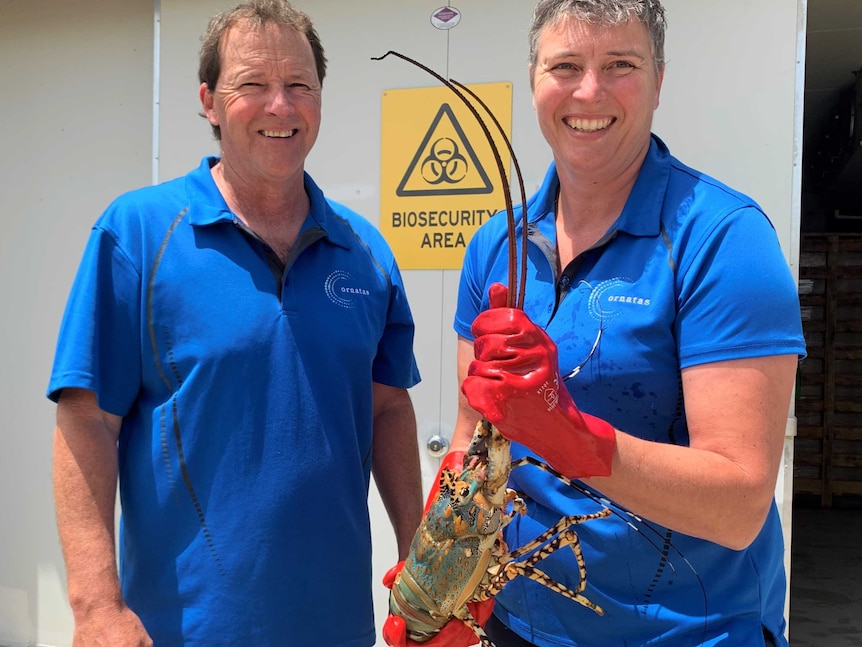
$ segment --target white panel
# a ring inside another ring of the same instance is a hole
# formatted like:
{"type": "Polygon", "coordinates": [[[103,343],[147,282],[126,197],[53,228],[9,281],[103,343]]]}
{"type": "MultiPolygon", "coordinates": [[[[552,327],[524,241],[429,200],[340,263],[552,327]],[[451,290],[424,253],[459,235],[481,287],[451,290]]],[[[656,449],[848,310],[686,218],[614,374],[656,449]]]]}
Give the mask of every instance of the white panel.
{"type": "Polygon", "coordinates": [[[201,108],[199,99],[198,58],[200,46],[200,38],[206,27],[210,16],[233,5],[207,0],[160,0],[160,35],[161,49],[159,77],[160,99],[159,147],[159,180],[163,181],[182,175],[198,165],[202,156],[218,154],[219,148],[214,138],[208,121],[199,115],[201,108]]]}
{"type": "Polygon", "coordinates": [[[720,3],[685,0],[667,0],[665,4],[668,16],[667,69],[660,107],[656,115],[655,130],[668,144],[672,152],[684,162],[714,176],[757,200],[776,225],[785,252],[790,247],[797,18],[796,3],[783,0],[729,0],[720,3]]]}
{"type": "Polygon", "coordinates": [[[114,4],[100,0],[0,2],[0,115],[0,138],[4,149],[0,159],[0,212],[4,221],[0,241],[0,355],[5,359],[0,379],[0,410],[4,411],[0,439],[0,619],[0,645],[71,645],[72,627],[65,589],[65,575],[56,534],[50,478],[54,406],[44,397],[63,306],[91,224],[116,194],[149,182],[151,116],[152,0],[127,0],[114,4]]]}

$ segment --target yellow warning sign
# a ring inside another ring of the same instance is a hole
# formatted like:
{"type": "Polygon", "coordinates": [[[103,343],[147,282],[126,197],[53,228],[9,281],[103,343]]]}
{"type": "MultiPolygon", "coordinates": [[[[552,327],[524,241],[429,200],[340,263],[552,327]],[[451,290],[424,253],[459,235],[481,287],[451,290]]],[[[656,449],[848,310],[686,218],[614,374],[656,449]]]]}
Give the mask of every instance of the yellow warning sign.
{"type": "MultiPolygon", "coordinates": [[[[510,189],[501,179],[498,165],[481,124],[467,106],[448,87],[437,87],[384,91],[382,103],[381,206],[380,228],[390,244],[402,269],[460,269],[467,243],[478,227],[505,206],[504,192],[510,189]]],[[[512,83],[493,83],[468,86],[491,110],[508,138],[511,138],[512,102],[512,83]]],[[[508,148],[492,119],[478,103],[465,92],[481,117],[499,152],[507,177],[511,175],[511,161],[508,148]]]]}

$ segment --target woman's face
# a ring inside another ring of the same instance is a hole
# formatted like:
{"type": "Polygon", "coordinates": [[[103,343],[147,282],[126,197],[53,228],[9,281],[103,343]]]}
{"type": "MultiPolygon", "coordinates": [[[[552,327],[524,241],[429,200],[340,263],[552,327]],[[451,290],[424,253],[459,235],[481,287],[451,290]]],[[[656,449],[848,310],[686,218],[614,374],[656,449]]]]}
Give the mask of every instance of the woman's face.
{"type": "Polygon", "coordinates": [[[538,40],[536,62],[531,71],[533,103],[541,130],[552,148],[558,167],[583,177],[590,175],[599,178],[609,173],[615,177],[635,163],[638,168],[649,145],[653,112],[658,106],[663,70],[656,70],[649,34],[641,22],[633,21],[614,26],[591,24],[572,18],[566,18],[544,29],[538,40]]]}

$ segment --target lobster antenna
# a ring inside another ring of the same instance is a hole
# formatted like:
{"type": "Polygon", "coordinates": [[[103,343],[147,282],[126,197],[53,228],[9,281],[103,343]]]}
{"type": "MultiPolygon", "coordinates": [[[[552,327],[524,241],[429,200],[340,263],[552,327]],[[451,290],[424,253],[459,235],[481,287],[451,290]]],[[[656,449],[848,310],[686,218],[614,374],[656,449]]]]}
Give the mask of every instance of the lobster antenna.
{"type": "MultiPolygon", "coordinates": [[[[470,89],[454,79],[449,79],[452,83],[470,95],[485,111],[492,120],[506,145],[512,159],[520,193],[522,209],[522,229],[520,242],[521,246],[521,252],[520,275],[517,296],[517,301],[515,305],[518,309],[523,309],[523,304],[525,291],[527,250],[527,220],[526,207],[527,201],[524,182],[519,164],[512,145],[499,121],[491,110],[477,94],[470,89]]],[[[510,245],[514,244],[510,235],[510,245]]]]}
{"type": "MultiPolygon", "coordinates": [[[[704,582],[692,563],[680,550],[645,519],[612,500],[570,479],[549,465],[543,463],[533,456],[526,455],[512,462],[512,469],[525,465],[532,465],[546,472],[603,507],[610,509],[612,514],[636,532],[660,554],[674,573],[678,573],[677,569],[673,562],[667,554],[671,551],[681,559],[684,564],[693,575],[697,582],[703,598],[705,618],[708,610],[708,600],[704,582]],[[660,547],[656,541],[666,542],[667,550],[660,547]],[[649,536],[636,522],[651,533],[653,537],[649,536]]],[[[706,631],[706,619],[703,630],[706,631]]]]}
{"type": "MultiPolygon", "coordinates": [[[[466,105],[478,122],[491,148],[503,183],[508,226],[509,255],[508,276],[508,288],[507,307],[521,307],[523,300],[523,296],[516,285],[517,269],[514,210],[509,188],[509,180],[498,149],[487,126],[476,109],[463,93],[455,85],[427,66],[396,51],[390,50],[383,55],[370,60],[380,61],[390,55],[400,58],[418,67],[434,77],[451,90],[466,105]]],[[[511,153],[512,149],[507,138],[503,135],[511,153]]],[[[525,199],[523,208],[527,208],[525,199]]]]}

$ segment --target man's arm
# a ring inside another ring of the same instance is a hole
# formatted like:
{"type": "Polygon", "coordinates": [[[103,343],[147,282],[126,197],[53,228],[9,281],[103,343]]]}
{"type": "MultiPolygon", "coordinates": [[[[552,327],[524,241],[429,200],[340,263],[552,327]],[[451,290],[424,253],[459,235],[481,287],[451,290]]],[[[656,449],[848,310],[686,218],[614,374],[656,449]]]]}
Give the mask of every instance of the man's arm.
{"type": "Polygon", "coordinates": [[[115,545],[114,516],[118,471],[117,445],[122,419],[99,409],[94,392],[78,389],[64,389],[58,403],[54,445],[53,481],[58,529],[66,566],[70,601],[75,620],[74,646],[109,645],[150,646],[152,642],[139,620],[127,607],[121,593],[118,575],[115,545]]]}
{"type": "Polygon", "coordinates": [[[374,383],[373,388],[374,411],[373,448],[372,470],[378,490],[395,532],[400,561],[405,559],[422,515],[423,499],[415,415],[411,400],[407,390],[374,383]]]}
{"type": "Polygon", "coordinates": [[[481,418],[480,414],[470,406],[460,387],[467,375],[469,364],[474,358],[473,342],[459,334],[457,348],[457,377],[458,399],[458,413],[451,443],[450,451],[466,451],[470,444],[477,424],[481,418]]]}

